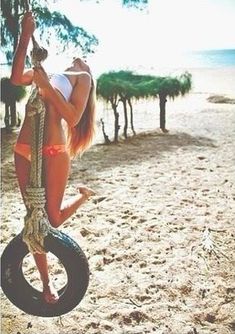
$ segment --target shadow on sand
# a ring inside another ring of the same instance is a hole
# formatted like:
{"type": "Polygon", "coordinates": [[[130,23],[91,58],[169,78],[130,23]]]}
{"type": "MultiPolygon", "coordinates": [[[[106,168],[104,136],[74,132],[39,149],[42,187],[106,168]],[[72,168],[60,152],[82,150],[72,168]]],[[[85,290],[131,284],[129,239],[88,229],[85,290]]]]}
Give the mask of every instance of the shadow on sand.
{"type": "Polygon", "coordinates": [[[180,148],[192,148],[192,150],[196,147],[207,147],[216,148],[215,142],[211,139],[207,137],[197,136],[192,136],[187,133],[181,132],[173,134],[160,134],[156,132],[149,132],[147,133],[143,133],[120,142],[116,144],[104,145],[101,144],[93,146],[90,150],[83,155],[82,159],[75,159],[73,162],[74,169],[77,171],[87,172],[88,174],[92,174],[96,171],[99,172],[105,169],[111,169],[121,165],[134,165],[139,164],[144,161],[148,161],[152,159],[156,162],[156,158],[160,161],[162,157],[166,155],[167,151],[170,154],[180,148]]]}

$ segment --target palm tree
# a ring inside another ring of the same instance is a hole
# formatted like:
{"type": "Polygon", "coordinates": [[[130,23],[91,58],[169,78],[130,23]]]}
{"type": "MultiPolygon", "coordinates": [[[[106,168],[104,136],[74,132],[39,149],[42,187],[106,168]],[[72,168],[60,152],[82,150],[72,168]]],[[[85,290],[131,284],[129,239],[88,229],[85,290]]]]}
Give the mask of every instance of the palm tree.
{"type": "Polygon", "coordinates": [[[15,127],[15,125],[20,126],[20,118],[17,119],[16,115],[17,115],[15,107],[16,105],[15,101],[19,101],[23,99],[26,95],[26,88],[23,86],[16,86],[11,83],[9,78],[5,77],[1,79],[1,100],[5,105],[5,115],[4,120],[6,127],[7,131],[11,128],[15,127]],[[14,112],[12,113],[9,111],[13,110],[14,112]]]}

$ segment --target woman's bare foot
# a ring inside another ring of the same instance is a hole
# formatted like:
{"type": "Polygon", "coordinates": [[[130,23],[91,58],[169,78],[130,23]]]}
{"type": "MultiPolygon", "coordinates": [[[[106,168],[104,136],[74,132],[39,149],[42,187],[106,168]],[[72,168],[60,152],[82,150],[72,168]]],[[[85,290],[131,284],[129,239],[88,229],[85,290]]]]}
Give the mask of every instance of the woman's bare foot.
{"type": "Polygon", "coordinates": [[[94,191],[90,188],[83,186],[79,186],[78,188],[80,193],[83,195],[84,195],[88,198],[87,199],[91,196],[95,195],[96,194],[95,191],[94,191]]]}
{"type": "Polygon", "coordinates": [[[56,290],[51,282],[50,282],[47,284],[43,285],[43,298],[46,303],[50,304],[54,304],[58,302],[59,298],[59,296],[56,290]]]}

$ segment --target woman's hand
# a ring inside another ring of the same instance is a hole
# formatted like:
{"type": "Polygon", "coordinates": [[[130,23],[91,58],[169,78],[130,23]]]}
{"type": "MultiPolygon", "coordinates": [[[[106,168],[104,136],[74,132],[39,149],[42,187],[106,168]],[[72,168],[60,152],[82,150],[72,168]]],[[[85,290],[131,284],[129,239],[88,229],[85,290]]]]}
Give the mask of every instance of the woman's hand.
{"type": "Polygon", "coordinates": [[[47,75],[43,67],[39,67],[41,68],[36,68],[34,69],[34,73],[33,80],[34,82],[39,88],[44,89],[48,87],[49,85],[49,80],[47,75]]]}
{"type": "Polygon", "coordinates": [[[31,37],[33,34],[36,27],[33,15],[32,16],[32,12],[27,12],[24,16],[21,23],[22,31],[22,35],[26,37],[31,37]]]}

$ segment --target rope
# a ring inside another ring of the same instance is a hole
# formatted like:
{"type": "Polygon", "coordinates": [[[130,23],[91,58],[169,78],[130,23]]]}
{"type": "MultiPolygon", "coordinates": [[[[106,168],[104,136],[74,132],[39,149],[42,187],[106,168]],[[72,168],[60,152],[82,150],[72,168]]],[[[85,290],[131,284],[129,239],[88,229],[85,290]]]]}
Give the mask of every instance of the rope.
{"type": "MultiPolygon", "coordinates": [[[[47,235],[49,231],[53,229],[49,222],[45,207],[46,202],[45,189],[42,185],[42,156],[43,138],[46,107],[39,93],[38,87],[34,86],[32,90],[27,104],[30,108],[28,115],[31,117],[31,129],[32,133],[31,140],[31,156],[30,179],[29,185],[26,189],[25,197],[25,203],[27,211],[25,218],[25,222],[23,230],[23,241],[27,244],[28,248],[31,253],[45,253],[44,244],[44,239],[47,235]]],[[[32,55],[32,64],[34,68],[41,67],[41,61],[45,60],[47,56],[47,50],[39,46],[32,35],[33,46],[32,55]]]]}

